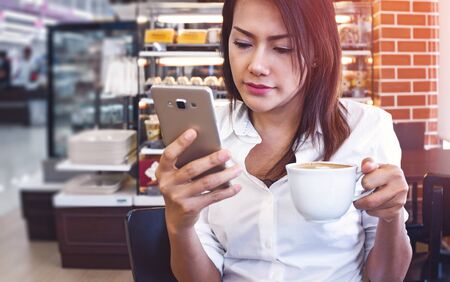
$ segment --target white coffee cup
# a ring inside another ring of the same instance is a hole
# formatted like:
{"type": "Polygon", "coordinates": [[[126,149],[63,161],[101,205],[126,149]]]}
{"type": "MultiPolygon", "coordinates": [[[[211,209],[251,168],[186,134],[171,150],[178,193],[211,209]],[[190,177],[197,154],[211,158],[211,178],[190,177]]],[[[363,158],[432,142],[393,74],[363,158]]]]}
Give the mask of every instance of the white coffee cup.
{"type": "Polygon", "coordinates": [[[331,162],[312,162],[308,163],[294,163],[286,165],[291,195],[295,206],[297,210],[306,220],[311,221],[323,222],[336,220],[343,216],[348,210],[353,201],[355,201],[373,192],[372,190],[363,193],[355,197],[355,190],[356,184],[363,174],[358,171],[358,167],[354,165],[343,164],[331,162]]]}

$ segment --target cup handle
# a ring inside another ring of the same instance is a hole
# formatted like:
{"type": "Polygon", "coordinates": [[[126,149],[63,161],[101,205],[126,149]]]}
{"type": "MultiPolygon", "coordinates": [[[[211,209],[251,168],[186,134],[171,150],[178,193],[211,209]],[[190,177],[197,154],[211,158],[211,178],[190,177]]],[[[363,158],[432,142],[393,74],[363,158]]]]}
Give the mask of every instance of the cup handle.
{"type": "MultiPolygon", "coordinates": [[[[372,189],[371,189],[364,192],[359,195],[355,196],[353,199],[353,201],[356,201],[367,196],[368,196],[374,192],[376,188],[372,189]]],[[[361,172],[363,171],[361,171],[357,173],[356,182],[357,182],[365,175],[361,172]]]]}

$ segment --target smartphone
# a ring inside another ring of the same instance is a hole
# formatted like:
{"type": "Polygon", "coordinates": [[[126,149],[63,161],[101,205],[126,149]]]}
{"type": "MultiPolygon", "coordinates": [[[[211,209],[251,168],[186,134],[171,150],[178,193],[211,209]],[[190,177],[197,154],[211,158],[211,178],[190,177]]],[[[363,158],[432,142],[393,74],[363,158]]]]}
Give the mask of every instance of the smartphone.
{"type": "MultiPolygon", "coordinates": [[[[208,87],[194,86],[160,86],[156,85],[151,88],[151,95],[154,101],[155,110],[159,120],[163,142],[167,146],[180,136],[184,132],[188,129],[191,128],[197,131],[197,137],[194,141],[178,158],[176,165],[179,168],[192,161],[206,156],[221,149],[221,145],[219,133],[217,127],[212,90],[208,87]]],[[[223,170],[226,166],[222,165],[209,170],[195,178],[199,178],[205,175],[223,170]]]]}

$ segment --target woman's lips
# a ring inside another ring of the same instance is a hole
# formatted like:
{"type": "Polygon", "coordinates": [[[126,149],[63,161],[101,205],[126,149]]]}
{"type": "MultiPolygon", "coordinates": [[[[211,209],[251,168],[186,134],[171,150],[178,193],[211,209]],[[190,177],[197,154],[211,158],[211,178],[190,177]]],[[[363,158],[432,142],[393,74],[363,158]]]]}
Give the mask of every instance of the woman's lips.
{"type": "Polygon", "coordinates": [[[258,95],[264,95],[266,94],[273,89],[275,88],[263,84],[245,83],[245,85],[247,89],[251,94],[258,95]]]}

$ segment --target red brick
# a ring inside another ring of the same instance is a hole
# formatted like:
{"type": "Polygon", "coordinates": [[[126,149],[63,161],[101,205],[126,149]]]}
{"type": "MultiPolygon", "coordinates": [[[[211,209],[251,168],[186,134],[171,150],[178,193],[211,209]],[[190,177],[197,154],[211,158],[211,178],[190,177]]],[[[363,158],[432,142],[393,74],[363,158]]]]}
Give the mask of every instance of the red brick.
{"type": "Polygon", "coordinates": [[[381,68],[380,70],[377,66],[377,68],[374,68],[373,71],[373,79],[378,81],[381,77],[381,68]]]}
{"type": "Polygon", "coordinates": [[[410,55],[382,55],[381,57],[381,61],[382,65],[396,65],[394,66],[401,65],[409,65],[411,64],[411,60],[410,55]]]}
{"type": "Polygon", "coordinates": [[[438,122],[427,122],[427,128],[426,130],[430,132],[434,132],[437,131],[438,124],[436,123],[438,122]]]}
{"type": "Polygon", "coordinates": [[[395,16],[394,14],[378,13],[380,14],[376,14],[373,18],[373,25],[376,27],[382,25],[394,25],[395,23],[395,16]]]}
{"type": "Polygon", "coordinates": [[[378,2],[372,1],[372,12],[375,16],[376,13],[377,15],[380,10],[381,8],[380,2],[378,2]]]}
{"type": "Polygon", "coordinates": [[[428,15],[427,18],[427,25],[430,26],[438,26],[439,24],[439,18],[438,16],[428,15]]]}
{"type": "Polygon", "coordinates": [[[439,37],[438,30],[439,29],[433,28],[414,28],[413,31],[413,38],[424,39],[436,39],[439,37]]]}
{"type": "Polygon", "coordinates": [[[428,95],[428,101],[427,105],[437,105],[438,101],[438,95],[428,95]]]}
{"type": "Polygon", "coordinates": [[[399,68],[397,71],[397,77],[400,79],[410,79],[414,78],[421,79],[425,79],[427,75],[426,73],[426,69],[424,68],[399,68]]]}
{"type": "Polygon", "coordinates": [[[425,135],[425,141],[427,145],[441,145],[441,140],[437,134],[429,134],[425,135]]]}
{"type": "Polygon", "coordinates": [[[437,56],[431,55],[414,55],[414,65],[437,65],[437,56]]]}
{"type": "Polygon", "coordinates": [[[375,93],[379,93],[380,91],[379,92],[380,88],[380,84],[379,80],[375,80],[373,84],[373,90],[375,93]]]}
{"type": "Polygon", "coordinates": [[[381,24],[395,24],[395,15],[393,14],[381,14],[380,18],[381,22],[381,24]]]}
{"type": "Polygon", "coordinates": [[[382,28],[381,35],[384,38],[392,38],[396,39],[399,38],[403,39],[407,39],[411,38],[411,32],[410,28],[382,28]]]}
{"type": "Polygon", "coordinates": [[[409,12],[410,10],[410,5],[409,1],[405,2],[406,1],[382,1],[381,4],[381,10],[384,11],[395,11],[393,12],[402,11],[409,12]]]}
{"type": "Polygon", "coordinates": [[[408,109],[385,109],[386,111],[392,115],[393,120],[410,119],[410,110],[408,109]]]}
{"type": "Polygon", "coordinates": [[[381,102],[380,106],[384,107],[395,106],[395,96],[381,96],[381,102]]]}
{"type": "Polygon", "coordinates": [[[397,15],[397,25],[426,25],[426,21],[427,19],[425,15],[408,15],[401,14],[397,15]]]}
{"type": "Polygon", "coordinates": [[[427,50],[427,45],[425,41],[419,41],[421,42],[415,41],[400,41],[396,44],[398,44],[398,51],[401,52],[426,52],[427,50]]]}
{"type": "Polygon", "coordinates": [[[413,5],[413,12],[438,12],[437,5],[436,3],[428,2],[414,2],[413,5]]]}
{"type": "Polygon", "coordinates": [[[377,40],[376,43],[374,40],[373,45],[373,53],[376,54],[380,52],[380,47],[381,43],[380,45],[377,40]]]}
{"type": "Polygon", "coordinates": [[[424,119],[437,118],[437,109],[433,108],[419,108],[415,109],[411,109],[413,110],[413,119],[424,119]]]}
{"type": "Polygon", "coordinates": [[[381,38],[380,34],[380,30],[378,27],[377,29],[373,29],[372,33],[373,37],[373,40],[376,41],[380,39],[381,38]]]}
{"type": "Polygon", "coordinates": [[[381,91],[386,93],[405,92],[410,92],[411,89],[410,84],[409,82],[382,82],[381,87],[381,91]]]}
{"type": "Polygon", "coordinates": [[[428,42],[428,52],[438,52],[439,50],[439,42],[434,42],[430,41],[432,42],[428,42]]]}
{"type": "Polygon", "coordinates": [[[410,95],[406,96],[397,96],[397,105],[400,106],[421,106],[426,105],[426,96],[424,95],[410,95]]]}
{"type": "Polygon", "coordinates": [[[427,69],[428,73],[428,77],[426,78],[431,79],[436,79],[438,75],[438,73],[437,68],[429,68],[427,69]]]}
{"type": "Polygon", "coordinates": [[[437,83],[432,81],[426,81],[424,82],[420,81],[416,81],[414,82],[413,83],[413,88],[414,92],[435,92],[437,88],[437,83]]]}
{"type": "Polygon", "coordinates": [[[381,51],[388,52],[394,52],[395,50],[395,42],[391,41],[383,41],[380,43],[380,47],[381,51]]]}
{"type": "Polygon", "coordinates": [[[395,69],[390,69],[385,68],[381,69],[381,78],[384,79],[394,79],[395,77],[395,69]]]}
{"type": "Polygon", "coordinates": [[[441,140],[438,135],[426,135],[425,138],[425,143],[428,145],[439,145],[441,144],[441,140]]]}

